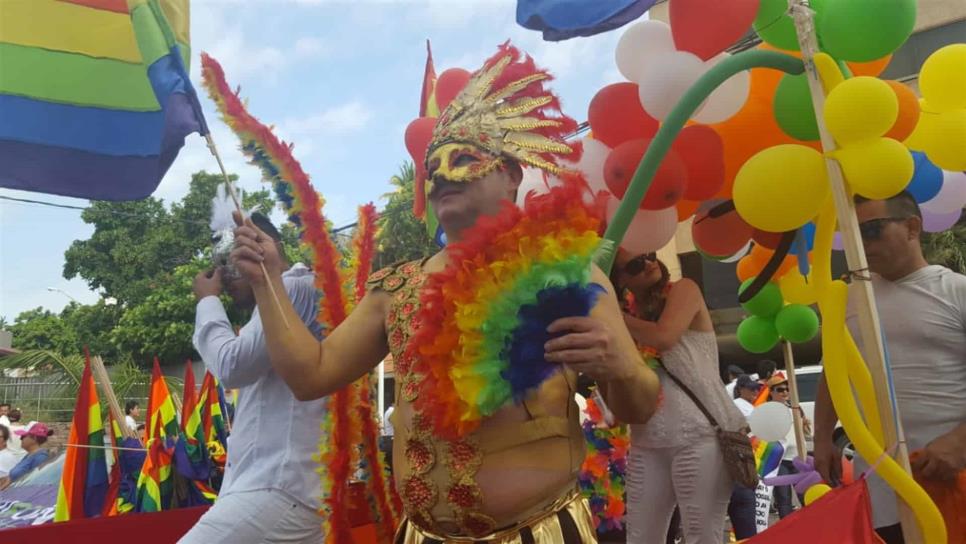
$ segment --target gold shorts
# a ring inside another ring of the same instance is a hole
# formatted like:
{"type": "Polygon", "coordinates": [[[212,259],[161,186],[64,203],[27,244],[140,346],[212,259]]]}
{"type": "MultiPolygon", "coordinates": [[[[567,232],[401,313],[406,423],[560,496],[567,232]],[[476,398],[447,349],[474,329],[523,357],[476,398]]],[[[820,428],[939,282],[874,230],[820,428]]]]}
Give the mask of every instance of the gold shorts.
{"type": "Polygon", "coordinates": [[[596,544],[597,540],[592,516],[586,499],[576,491],[566,495],[529,520],[481,537],[453,536],[441,536],[423,530],[404,519],[396,535],[395,544],[442,544],[455,543],[518,544],[596,544]]]}

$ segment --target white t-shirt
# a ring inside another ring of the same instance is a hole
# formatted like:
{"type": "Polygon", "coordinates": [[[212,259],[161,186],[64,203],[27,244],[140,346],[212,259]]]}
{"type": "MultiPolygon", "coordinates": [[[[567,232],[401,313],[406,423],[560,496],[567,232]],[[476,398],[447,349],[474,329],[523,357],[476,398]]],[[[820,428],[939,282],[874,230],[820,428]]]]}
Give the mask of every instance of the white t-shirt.
{"type": "MultiPolygon", "coordinates": [[[[872,282],[888,353],[897,403],[909,452],[921,449],[934,439],[947,433],[966,420],[966,277],[941,266],[933,265],[919,270],[893,283],[873,274],[872,282]]],[[[872,498],[874,526],[881,527],[898,524],[897,506],[894,494],[882,480],[875,475],[868,481],[872,498]]],[[[862,346],[853,297],[850,296],[847,324],[861,350],[862,346]]],[[[867,469],[868,465],[858,460],[856,474],[867,469]]]]}
{"type": "Polygon", "coordinates": [[[137,424],[134,418],[130,415],[126,415],[125,418],[126,424],[130,430],[135,431],[137,431],[137,424]]]}
{"type": "Polygon", "coordinates": [[[384,413],[384,423],[382,435],[389,437],[394,437],[394,428],[391,419],[391,417],[394,411],[394,406],[390,406],[384,413]]]}
{"type": "Polygon", "coordinates": [[[26,454],[26,451],[20,449],[21,455],[13,451],[8,447],[0,451],[0,477],[8,476],[9,471],[13,469],[26,454]]]}
{"type": "Polygon", "coordinates": [[[735,404],[741,412],[743,416],[747,418],[747,417],[751,415],[755,408],[752,403],[740,397],[733,400],[735,404]]]}

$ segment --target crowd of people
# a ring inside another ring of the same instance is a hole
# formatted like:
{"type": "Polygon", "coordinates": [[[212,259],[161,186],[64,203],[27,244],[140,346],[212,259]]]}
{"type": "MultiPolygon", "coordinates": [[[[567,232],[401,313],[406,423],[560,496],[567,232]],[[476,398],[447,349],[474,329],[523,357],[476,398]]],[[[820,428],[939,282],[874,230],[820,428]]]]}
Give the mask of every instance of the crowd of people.
{"type": "Polygon", "coordinates": [[[50,456],[50,452],[44,447],[49,437],[55,433],[43,423],[31,421],[26,424],[20,423],[24,413],[19,409],[11,407],[10,403],[0,403],[0,492],[36,468],[42,466],[50,456]]]}

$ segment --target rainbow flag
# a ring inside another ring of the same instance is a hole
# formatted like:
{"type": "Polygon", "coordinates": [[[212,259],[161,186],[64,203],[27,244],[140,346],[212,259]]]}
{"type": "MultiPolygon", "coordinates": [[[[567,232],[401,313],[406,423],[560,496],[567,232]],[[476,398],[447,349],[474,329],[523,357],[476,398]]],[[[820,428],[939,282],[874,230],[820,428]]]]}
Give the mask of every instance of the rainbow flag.
{"type": "Polygon", "coordinates": [[[181,417],[182,427],[184,428],[185,422],[189,419],[197,401],[197,396],[194,373],[191,362],[189,359],[186,363],[183,387],[182,410],[181,417]]]}
{"type": "MultiPolygon", "coordinates": [[[[109,483],[101,515],[106,517],[118,515],[120,513],[118,509],[118,502],[121,478],[121,467],[118,461],[120,450],[113,449],[114,460],[109,477],[109,483]]],[[[112,448],[117,448],[123,436],[117,423],[114,419],[112,414],[109,411],[108,418],[109,425],[112,431],[110,436],[112,448]]]]}
{"type": "Polygon", "coordinates": [[[177,438],[180,431],[176,417],[176,411],[167,385],[161,373],[158,359],[155,357],[153,362],[152,379],[148,400],[146,425],[148,441],[157,437],[164,438],[177,438]]]}
{"type": "Polygon", "coordinates": [[[135,512],[155,512],[170,509],[173,497],[173,477],[172,470],[173,448],[168,446],[168,441],[164,436],[160,418],[154,418],[153,423],[156,428],[151,431],[152,438],[148,441],[148,451],[138,478],[135,499],[135,512]]]}
{"type": "MultiPolygon", "coordinates": [[[[415,176],[414,197],[416,202],[414,211],[417,216],[423,215],[428,235],[442,245],[441,240],[442,231],[431,205],[426,198],[425,191],[425,181],[426,173],[423,164],[415,164],[415,176]]],[[[437,81],[430,43],[427,39],[427,58],[424,70],[423,81],[420,98],[420,117],[437,117],[441,114],[436,100],[435,89],[437,81]]]]}
{"type": "Polygon", "coordinates": [[[3,0],[0,16],[0,160],[0,187],[103,200],[134,200],[151,195],[183,146],[185,137],[194,131],[204,135],[208,130],[186,68],[190,54],[188,0],[3,0]]]}
{"type": "Polygon", "coordinates": [[[223,409],[219,397],[220,386],[214,376],[209,372],[204,376],[202,385],[201,410],[202,427],[206,444],[219,443],[224,450],[227,446],[227,435],[223,409]]]}
{"type": "Polygon", "coordinates": [[[108,488],[108,476],[104,448],[104,433],[98,396],[90,368],[90,359],[88,355],[82,375],[72,423],[67,444],[89,447],[68,447],[65,459],[55,507],[55,522],[67,521],[97,516],[101,513],[108,488]]]}
{"type": "MultiPolygon", "coordinates": [[[[206,482],[210,478],[211,470],[201,412],[206,403],[209,392],[203,389],[200,399],[195,398],[193,371],[189,363],[186,370],[185,385],[185,398],[183,406],[185,412],[182,418],[182,429],[175,448],[175,465],[179,473],[186,478],[199,482],[206,482]]],[[[199,497],[205,500],[203,491],[199,497]]],[[[190,499],[200,498],[196,495],[190,499]]]]}
{"type": "Polygon", "coordinates": [[[784,446],[779,442],[767,442],[752,436],[751,441],[755,457],[757,470],[759,477],[764,477],[778,468],[784,454],[784,446]]]}

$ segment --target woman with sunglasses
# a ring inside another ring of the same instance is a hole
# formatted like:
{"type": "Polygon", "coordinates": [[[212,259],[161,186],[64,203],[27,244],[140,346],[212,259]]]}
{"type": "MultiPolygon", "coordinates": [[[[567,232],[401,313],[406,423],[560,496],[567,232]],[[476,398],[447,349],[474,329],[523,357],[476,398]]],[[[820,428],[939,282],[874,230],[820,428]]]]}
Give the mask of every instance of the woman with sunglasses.
{"type": "Polygon", "coordinates": [[[692,391],[725,430],[737,430],[745,426],[744,419],[720,383],[717,344],[711,318],[698,285],[687,278],[672,284],[668,270],[653,254],[633,255],[619,249],[610,278],[624,304],[626,325],[640,347],[657,350],[662,364],[657,368],[663,395],[655,415],[644,425],[631,425],[631,447],[627,471],[627,541],[637,544],[664,544],[668,525],[676,504],[680,509],[684,540],[690,544],[717,544],[721,542],[725,515],[733,485],[720,450],[715,431],[695,403],[670,377],[670,373],[692,391]]]}
{"type": "MultiPolygon", "coordinates": [[[[788,381],[784,373],[779,371],[774,374],[766,383],[769,388],[769,400],[781,403],[791,408],[790,399],[790,391],[788,381]]],[[[797,472],[792,461],[798,454],[794,428],[792,428],[782,443],[784,450],[783,458],[777,475],[795,474],[797,472]]],[[[774,491],[774,498],[780,518],[784,518],[795,510],[792,502],[792,486],[775,486],[774,491]]],[[[805,416],[804,411],[799,407],[803,423],[804,433],[811,436],[811,423],[805,416]]],[[[804,505],[804,496],[799,496],[800,503],[804,505]]]]}

